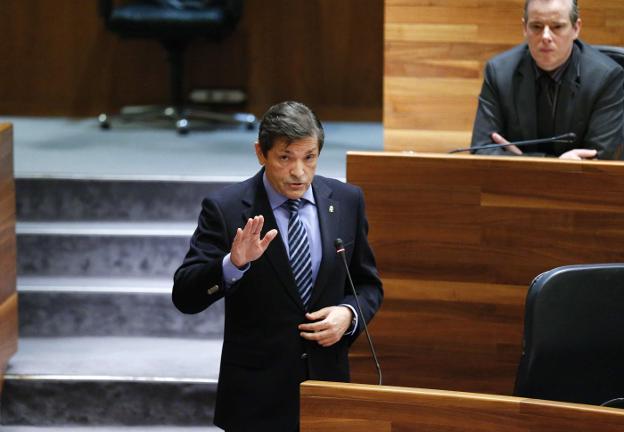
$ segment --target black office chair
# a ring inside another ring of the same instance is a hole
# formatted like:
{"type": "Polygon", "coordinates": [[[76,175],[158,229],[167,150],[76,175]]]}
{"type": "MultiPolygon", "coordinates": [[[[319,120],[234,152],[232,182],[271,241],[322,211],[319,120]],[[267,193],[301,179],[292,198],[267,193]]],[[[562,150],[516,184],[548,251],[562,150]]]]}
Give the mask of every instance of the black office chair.
{"type": "Polygon", "coordinates": [[[538,276],[532,283],[527,294],[522,355],[518,369],[514,394],[523,397],[599,405],[624,396],[624,264],[596,264],[559,267],[538,276]]]}
{"type": "Polygon", "coordinates": [[[602,53],[608,56],[622,67],[624,68],[624,49],[623,47],[604,45],[594,45],[594,48],[598,49],[602,53]]]}
{"type": "MultiPolygon", "coordinates": [[[[233,31],[242,14],[243,0],[148,0],[125,2],[118,5],[112,0],[99,0],[99,9],[108,29],[124,38],[140,38],[158,40],[166,50],[170,67],[170,78],[171,104],[167,106],[132,106],[122,108],[120,115],[123,120],[158,118],[170,119],[174,122],[179,133],[188,133],[191,120],[197,120],[243,124],[250,128],[254,127],[257,119],[252,114],[244,113],[228,114],[213,112],[189,106],[185,103],[183,79],[184,71],[184,52],[191,41],[200,38],[219,40],[233,31]]],[[[109,116],[103,112],[98,118],[101,128],[106,129],[111,126],[109,116]]]]}

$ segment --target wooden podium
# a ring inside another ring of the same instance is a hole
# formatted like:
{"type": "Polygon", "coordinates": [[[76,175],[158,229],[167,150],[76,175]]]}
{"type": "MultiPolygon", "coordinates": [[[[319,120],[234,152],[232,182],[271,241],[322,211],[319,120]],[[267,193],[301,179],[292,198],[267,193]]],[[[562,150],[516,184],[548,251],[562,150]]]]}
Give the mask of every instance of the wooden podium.
{"type": "MultiPolygon", "coordinates": [[[[532,158],[383,152],[379,153],[349,153],[347,157],[347,181],[363,188],[370,227],[369,236],[385,288],[385,301],[370,327],[384,374],[384,384],[400,386],[511,395],[521,350],[525,294],[532,279],[542,272],[561,265],[609,262],[624,262],[624,164],[619,162],[585,161],[580,162],[532,158]]],[[[361,336],[351,350],[352,382],[376,383],[376,374],[365,339],[361,336]]]]}
{"type": "Polygon", "coordinates": [[[624,410],[583,405],[504,396],[413,388],[308,381],[301,384],[301,432],[452,432],[492,432],[496,431],[531,432],[537,431],[596,432],[619,431],[624,430],[624,410]]]}
{"type": "Polygon", "coordinates": [[[13,156],[12,127],[8,124],[0,124],[0,392],[2,387],[3,377],[8,360],[17,350],[18,327],[17,312],[16,271],[15,205],[15,193],[13,173],[13,156]]]}

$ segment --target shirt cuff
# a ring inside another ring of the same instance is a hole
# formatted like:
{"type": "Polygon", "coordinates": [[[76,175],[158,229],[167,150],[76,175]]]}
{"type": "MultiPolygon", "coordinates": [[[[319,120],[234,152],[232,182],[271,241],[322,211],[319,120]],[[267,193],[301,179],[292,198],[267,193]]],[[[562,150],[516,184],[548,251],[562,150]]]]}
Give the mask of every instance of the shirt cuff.
{"type": "Polygon", "coordinates": [[[344,335],[349,336],[353,335],[356,331],[358,327],[358,324],[359,318],[355,310],[351,305],[347,304],[342,304],[339,306],[343,306],[348,308],[352,311],[353,317],[353,319],[350,326],[347,330],[344,335]]]}
{"type": "Polygon", "coordinates": [[[231,261],[230,252],[224,258],[222,264],[223,276],[224,284],[226,289],[240,280],[251,265],[248,262],[243,269],[240,269],[234,265],[231,261]]]}

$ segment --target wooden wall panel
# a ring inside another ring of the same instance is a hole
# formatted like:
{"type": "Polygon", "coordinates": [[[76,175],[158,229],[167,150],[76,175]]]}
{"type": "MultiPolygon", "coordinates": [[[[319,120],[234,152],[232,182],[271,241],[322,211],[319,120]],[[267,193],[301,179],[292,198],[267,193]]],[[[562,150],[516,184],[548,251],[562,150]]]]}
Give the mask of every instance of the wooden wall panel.
{"type": "Polygon", "coordinates": [[[0,124],[0,391],[1,389],[2,377],[8,360],[17,349],[17,332],[18,328],[17,317],[16,269],[15,205],[15,193],[13,175],[13,155],[12,126],[7,124],[0,124]]]}
{"type": "Polygon", "coordinates": [[[2,392],[4,375],[8,361],[17,350],[18,338],[18,312],[17,293],[15,292],[11,295],[0,304],[0,393],[2,392]]]}
{"type": "MultiPolygon", "coordinates": [[[[459,156],[433,154],[349,153],[347,159],[347,180],[364,188],[370,227],[369,239],[375,251],[386,294],[382,308],[370,327],[378,350],[386,384],[502,394],[511,394],[520,355],[525,294],[532,279],[542,272],[561,265],[606,262],[624,262],[624,165],[616,162],[579,162],[522,158],[459,156]]],[[[354,382],[374,383],[377,379],[364,337],[359,339],[352,352],[352,378],[354,382]]]]}
{"type": "Polygon", "coordinates": [[[578,404],[561,403],[522,398],[410,388],[307,381],[301,384],[301,432],[384,432],[415,431],[440,432],[491,432],[503,430],[517,432],[552,431],[580,432],[591,431],[595,432],[620,431],[624,426],[624,412],[620,409],[596,407],[578,404]]]}
{"type": "MultiPolygon", "coordinates": [[[[384,104],[385,150],[400,150],[445,152],[452,149],[469,145],[485,62],[493,56],[521,42],[523,38],[521,23],[524,0],[385,0],[384,60],[384,104]]],[[[587,42],[597,44],[624,45],[624,2],[617,0],[585,0],[579,3],[583,23],[581,38],[587,42]]]]}
{"type": "MultiPolygon", "coordinates": [[[[310,104],[323,119],[381,120],[382,101],[383,35],[383,0],[309,0],[301,1],[279,0],[246,0],[243,18],[236,32],[219,43],[198,40],[187,50],[186,77],[188,88],[242,88],[249,93],[247,108],[261,115],[271,103],[286,99],[295,99],[310,104]]],[[[122,40],[106,31],[97,11],[97,1],[3,0],[0,15],[0,49],[3,55],[0,61],[0,115],[53,115],[86,116],[114,110],[125,104],[167,103],[169,95],[168,71],[164,52],[156,42],[137,40],[122,40]]]]}
{"type": "Polygon", "coordinates": [[[4,301],[15,292],[16,267],[15,217],[15,198],[13,172],[13,158],[12,127],[8,124],[0,124],[0,302],[4,301]]]}
{"type": "Polygon", "coordinates": [[[303,1],[281,0],[262,1],[250,2],[250,7],[256,7],[251,13],[249,45],[251,66],[249,88],[254,94],[251,101],[252,111],[263,112],[268,104],[287,99],[297,99],[309,104],[324,119],[381,120],[383,51],[383,0],[307,0],[303,1]]]}

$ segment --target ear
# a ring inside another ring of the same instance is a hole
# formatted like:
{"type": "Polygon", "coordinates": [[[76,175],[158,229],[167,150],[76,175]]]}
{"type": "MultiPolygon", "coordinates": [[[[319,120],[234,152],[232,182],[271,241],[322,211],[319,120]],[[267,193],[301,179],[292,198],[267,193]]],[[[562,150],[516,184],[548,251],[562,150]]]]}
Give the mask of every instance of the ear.
{"type": "Polygon", "coordinates": [[[582,24],[581,19],[579,18],[573,27],[575,32],[575,38],[576,40],[579,36],[581,30],[582,24]]]}
{"type": "Polygon", "coordinates": [[[255,151],[259,164],[263,166],[266,164],[266,159],[263,153],[260,145],[259,142],[256,141],[254,145],[255,151]]]}
{"type": "Polygon", "coordinates": [[[521,21],[522,22],[523,34],[524,38],[527,38],[527,24],[524,18],[522,18],[521,21]]]}

